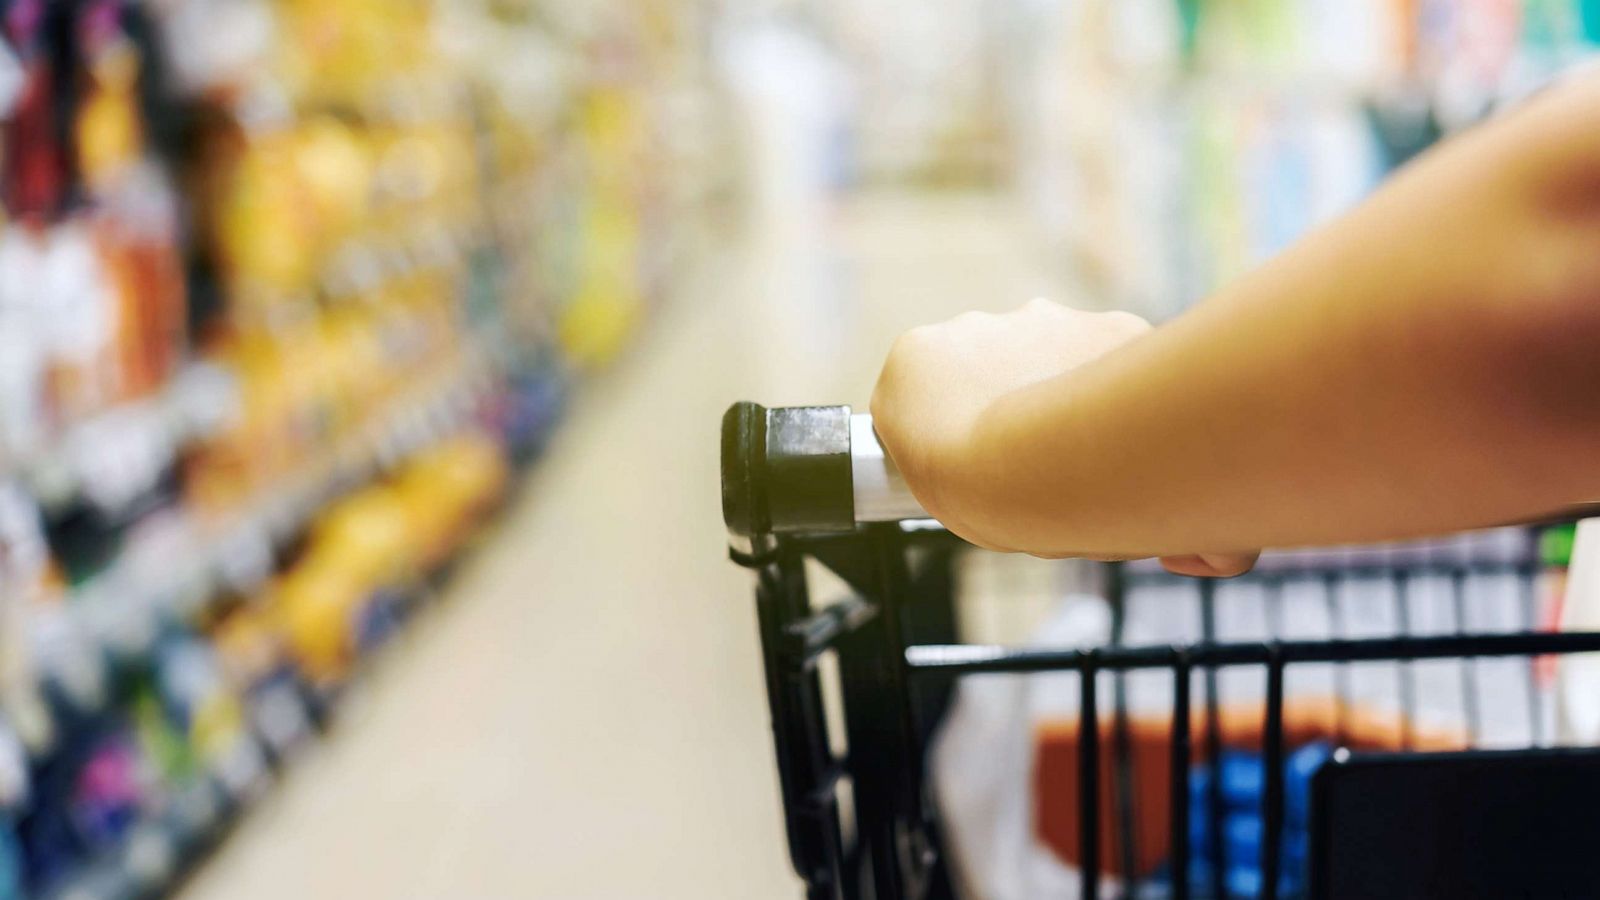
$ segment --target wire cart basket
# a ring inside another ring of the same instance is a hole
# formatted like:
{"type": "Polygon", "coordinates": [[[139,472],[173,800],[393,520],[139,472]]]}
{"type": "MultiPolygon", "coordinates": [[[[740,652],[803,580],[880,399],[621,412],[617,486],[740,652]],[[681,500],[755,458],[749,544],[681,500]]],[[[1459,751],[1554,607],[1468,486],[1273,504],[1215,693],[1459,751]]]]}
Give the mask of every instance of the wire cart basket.
{"type": "Polygon", "coordinates": [[[1600,634],[1536,631],[1531,610],[1538,565],[1533,554],[1328,558],[1262,569],[1244,579],[1265,593],[1268,614],[1289,581],[1322,583],[1331,608],[1338,585],[1357,579],[1384,581],[1398,598],[1422,578],[1443,584],[1456,611],[1452,628],[1425,632],[1407,626],[1404,602],[1395,603],[1401,627],[1384,636],[1351,637],[1349,627],[1309,640],[1270,629],[1261,640],[1229,640],[1216,629],[1218,582],[1184,579],[1134,564],[1105,564],[1100,578],[1111,640],[1090,648],[1010,647],[957,642],[956,563],[972,549],[926,518],[878,444],[870,418],[842,406],[771,409],[744,402],[728,410],[722,429],[723,505],[735,562],[754,572],[767,689],[791,861],[811,900],[891,900],[964,896],[928,771],[928,746],[961,678],[980,674],[1076,672],[1077,705],[1070,785],[1049,801],[1065,806],[1079,897],[1600,897],[1600,864],[1589,861],[1600,844],[1600,751],[1557,745],[1542,715],[1536,669],[1555,656],[1600,651],[1600,634]],[[1285,696],[1286,672],[1310,666],[1332,668],[1346,691],[1346,668],[1379,662],[1397,667],[1400,739],[1394,748],[1361,748],[1340,720],[1331,726],[1330,752],[1297,798],[1284,768],[1295,751],[1285,696]],[[1413,730],[1417,667],[1447,661],[1463,670],[1492,659],[1517,660],[1501,685],[1526,705],[1526,729],[1514,746],[1485,749],[1480,694],[1465,677],[1458,697],[1466,727],[1459,740],[1430,743],[1413,730]],[[1249,672],[1261,682],[1257,807],[1256,880],[1244,888],[1229,879],[1228,767],[1218,681],[1223,672],[1249,672]],[[1143,582],[1183,585],[1198,597],[1200,632],[1195,641],[1125,643],[1127,598],[1143,582]],[[1492,631],[1467,627],[1468,578],[1505,577],[1520,587],[1530,613],[1517,627],[1492,631]],[[1164,684],[1161,765],[1139,765],[1128,685],[1135,674],[1164,684]],[[814,599],[807,568],[819,564],[845,582],[849,595],[831,604],[814,599]],[[1292,848],[1285,837],[1287,808],[1299,802],[1305,820],[1306,846],[1292,848]],[[820,671],[824,656],[837,660],[837,688],[820,671]]]}

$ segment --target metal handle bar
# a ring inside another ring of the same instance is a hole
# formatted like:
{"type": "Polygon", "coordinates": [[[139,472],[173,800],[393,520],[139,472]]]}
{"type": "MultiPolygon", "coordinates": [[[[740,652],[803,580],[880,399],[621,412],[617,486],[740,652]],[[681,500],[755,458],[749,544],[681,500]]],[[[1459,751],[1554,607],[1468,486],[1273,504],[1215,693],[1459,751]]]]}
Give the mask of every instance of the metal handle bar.
{"type": "Polygon", "coordinates": [[[929,517],[905,484],[877,438],[870,414],[853,414],[848,406],[769,408],[746,402],[733,405],[724,417],[722,439],[722,477],[724,518],[731,532],[745,537],[768,533],[851,531],[858,523],[902,521],[929,517]]]}

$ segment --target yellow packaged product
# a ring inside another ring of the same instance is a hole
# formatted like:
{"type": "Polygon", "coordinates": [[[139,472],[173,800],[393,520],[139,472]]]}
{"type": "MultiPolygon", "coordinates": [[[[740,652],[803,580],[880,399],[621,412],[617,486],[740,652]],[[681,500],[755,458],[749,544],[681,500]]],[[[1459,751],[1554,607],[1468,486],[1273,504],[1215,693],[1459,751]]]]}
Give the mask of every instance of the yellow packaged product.
{"type": "Polygon", "coordinates": [[[374,485],[339,501],[321,515],[312,530],[307,556],[319,565],[339,568],[357,584],[370,591],[402,584],[413,576],[411,556],[417,545],[407,507],[396,490],[385,485],[374,485]]]}
{"type": "Polygon", "coordinates": [[[309,557],[281,577],[275,587],[273,607],[294,658],[303,673],[313,682],[325,686],[339,683],[347,675],[355,653],[355,627],[368,595],[349,570],[309,557]]]}

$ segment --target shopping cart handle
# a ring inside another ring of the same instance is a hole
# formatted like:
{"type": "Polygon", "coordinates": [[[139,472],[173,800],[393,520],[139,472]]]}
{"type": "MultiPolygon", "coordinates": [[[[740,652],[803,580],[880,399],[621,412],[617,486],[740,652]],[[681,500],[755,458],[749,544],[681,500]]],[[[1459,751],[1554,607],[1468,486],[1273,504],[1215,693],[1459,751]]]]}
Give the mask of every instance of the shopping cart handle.
{"type": "Polygon", "coordinates": [[[928,518],[876,438],[870,414],[852,415],[849,406],[769,408],[743,401],[730,408],[724,418],[722,438],[722,479],[724,519],[731,532],[746,537],[765,533],[836,532],[853,530],[858,523],[899,521],[928,518]]]}

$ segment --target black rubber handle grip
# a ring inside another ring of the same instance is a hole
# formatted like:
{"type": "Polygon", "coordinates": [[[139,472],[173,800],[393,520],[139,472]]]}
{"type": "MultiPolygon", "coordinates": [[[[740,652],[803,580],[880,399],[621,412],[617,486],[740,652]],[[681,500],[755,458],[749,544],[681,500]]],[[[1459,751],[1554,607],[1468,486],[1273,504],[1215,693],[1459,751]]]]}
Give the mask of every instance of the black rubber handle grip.
{"type": "Polygon", "coordinates": [[[746,537],[774,533],[850,531],[856,527],[852,475],[850,408],[842,406],[769,408],[743,401],[728,409],[722,424],[722,484],[724,520],[732,533],[746,537]]]}

